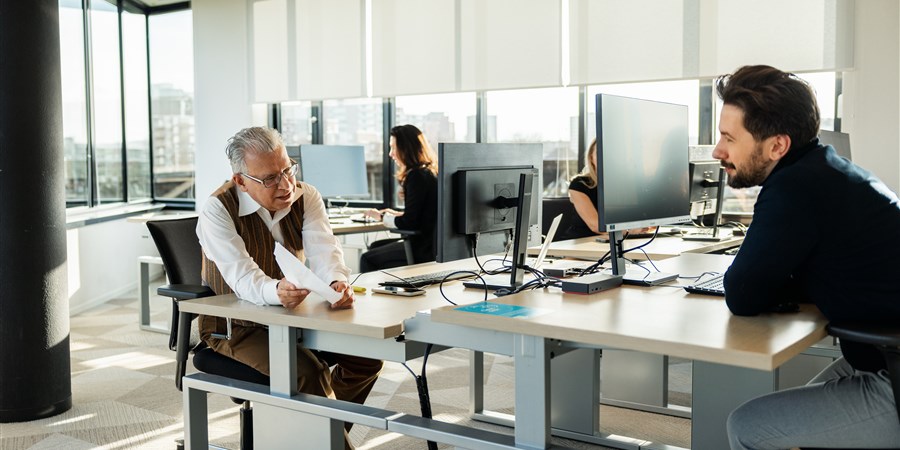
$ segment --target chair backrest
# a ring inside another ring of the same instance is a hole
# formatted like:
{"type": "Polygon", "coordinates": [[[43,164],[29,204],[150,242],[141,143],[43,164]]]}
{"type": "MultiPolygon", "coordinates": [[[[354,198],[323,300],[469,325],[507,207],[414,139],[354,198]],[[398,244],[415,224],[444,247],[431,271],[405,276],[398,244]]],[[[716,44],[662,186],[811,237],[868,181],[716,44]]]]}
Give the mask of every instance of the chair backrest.
{"type": "Polygon", "coordinates": [[[201,267],[202,263],[201,248],[196,232],[198,217],[193,217],[179,219],[147,221],[147,226],[159,252],[161,258],[165,267],[170,284],[201,284],[201,267]]]}
{"type": "Polygon", "coordinates": [[[542,220],[541,224],[542,230],[542,234],[546,236],[553,218],[560,214],[563,214],[557,233],[555,240],[560,240],[571,239],[585,236],[571,236],[568,232],[574,221],[579,220],[576,210],[568,197],[544,197],[542,200],[542,220]]]}

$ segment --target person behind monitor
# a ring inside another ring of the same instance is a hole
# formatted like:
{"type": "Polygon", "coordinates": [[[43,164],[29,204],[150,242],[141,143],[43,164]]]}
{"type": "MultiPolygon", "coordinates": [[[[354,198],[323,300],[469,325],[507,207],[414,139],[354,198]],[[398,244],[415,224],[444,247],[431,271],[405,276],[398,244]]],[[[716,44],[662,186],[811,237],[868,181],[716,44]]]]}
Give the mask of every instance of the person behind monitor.
{"type": "MultiPolygon", "coordinates": [[[[579,238],[597,235],[608,238],[608,233],[599,230],[598,199],[597,144],[596,138],[590,144],[586,158],[586,163],[582,171],[571,180],[568,190],[568,196],[578,216],[572,220],[570,226],[556,235],[555,241],[579,238]]],[[[643,228],[628,231],[631,233],[643,233],[652,232],[654,228],[643,228]]]]}
{"type": "MultiPolygon", "coordinates": [[[[832,146],[823,146],[816,137],[821,119],[813,90],[796,76],[768,66],[746,66],[717,80],[717,93],[724,103],[719,124],[720,139],[713,153],[726,170],[731,188],[762,186],[755,204],[752,223],[738,254],[725,275],[726,304],[734,315],[751,316],[769,312],[786,302],[813,302],[829,321],[896,325],[900,319],[900,280],[897,276],[897,256],[900,252],[900,203],[897,196],[871,173],[838,156],[832,146]],[[881,231],[872,234],[873,224],[881,231]]],[[[842,356],[804,386],[764,395],[740,405],[728,418],[727,427],[731,449],[846,448],[900,448],[900,427],[884,360],[874,347],[841,340],[842,356]]]]}
{"type": "MultiPolygon", "coordinates": [[[[416,126],[407,124],[393,127],[390,132],[390,156],[396,164],[396,178],[401,187],[399,195],[404,201],[405,205],[403,213],[388,208],[380,210],[372,209],[365,212],[366,216],[382,221],[387,228],[414,231],[419,233],[405,238],[412,242],[414,259],[418,263],[435,260],[435,230],[437,218],[437,163],[436,158],[423,133],[416,126]]],[[[360,260],[360,271],[364,272],[408,265],[403,241],[391,239],[373,242],[369,251],[362,254],[360,260]]]]}
{"type": "MultiPolygon", "coordinates": [[[[293,309],[306,300],[310,291],[285,279],[272,254],[277,241],[303,261],[308,260],[311,270],[343,297],[330,307],[335,310],[353,308],[353,292],[347,280],[350,270],[343,264],[343,252],[331,230],[321,196],[313,186],[294,180],[299,166],[288,157],[280,134],[272,128],[254,127],[241,130],[228,140],[226,151],[233,173],[232,178],[214,192],[200,211],[197,232],[203,251],[202,280],[218,295],[234,293],[240,298],[261,305],[277,305],[293,309]]],[[[298,391],[305,393],[330,397],[362,404],[371,390],[382,367],[383,361],[311,350],[297,345],[298,391]]],[[[268,330],[265,326],[248,321],[232,320],[231,339],[213,338],[212,333],[226,334],[226,319],[209,316],[199,316],[200,338],[213,350],[247,365],[266,375],[270,374],[268,330]]]]}

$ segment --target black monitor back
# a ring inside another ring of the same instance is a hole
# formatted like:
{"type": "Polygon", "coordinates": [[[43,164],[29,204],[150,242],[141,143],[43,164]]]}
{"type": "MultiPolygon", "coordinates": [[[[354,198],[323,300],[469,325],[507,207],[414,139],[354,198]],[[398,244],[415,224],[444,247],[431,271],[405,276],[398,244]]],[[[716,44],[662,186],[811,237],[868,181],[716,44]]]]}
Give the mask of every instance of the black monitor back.
{"type": "MultiPolygon", "coordinates": [[[[460,184],[467,178],[471,184],[473,172],[480,175],[492,171],[504,177],[511,172],[537,170],[537,175],[533,178],[528,246],[540,244],[541,195],[543,184],[541,171],[543,159],[543,145],[539,143],[495,143],[485,144],[463,143],[440,143],[438,150],[439,167],[438,186],[437,262],[446,262],[473,256],[473,246],[470,237],[465,234],[465,221],[458,218],[462,214],[467,214],[471,217],[484,216],[471,209],[478,206],[464,200],[460,184]]],[[[502,252],[508,239],[508,230],[502,229],[480,233],[477,248],[479,256],[492,253],[502,252]]],[[[514,218],[515,209],[509,212],[500,212],[514,218]]]]}

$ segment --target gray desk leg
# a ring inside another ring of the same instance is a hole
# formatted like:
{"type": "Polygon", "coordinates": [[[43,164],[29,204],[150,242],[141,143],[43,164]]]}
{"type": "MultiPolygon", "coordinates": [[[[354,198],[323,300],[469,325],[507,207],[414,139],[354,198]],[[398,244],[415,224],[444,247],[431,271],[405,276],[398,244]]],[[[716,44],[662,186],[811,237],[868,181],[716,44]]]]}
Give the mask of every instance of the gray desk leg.
{"type": "Polygon", "coordinates": [[[186,450],[197,449],[208,449],[208,415],[207,392],[185,387],[183,393],[184,429],[184,441],[186,450]]]}
{"type": "Polygon", "coordinates": [[[151,295],[149,291],[150,279],[150,262],[138,260],[140,308],[139,315],[140,329],[150,331],[168,334],[170,330],[166,328],[154,326],[151,323],[150,299],[151,295]]]}
{"type": "Polygon", "coordinates": [[[515,337],[514,357],[515,361],[515,405],[516,411],[515,434],[515,440],[517,447],[542,449],[548,446],[550,439],[550,358],[546,339],[533,336],[519,335],[515,337]]]}
{"type": "Polygon", "coordinates": [[[726,427],[726,421],[730,412],[745,401],[776,390],[777,370],[771,372],[697,361],[693,361],[692,399],[692,450],[717,450],[729,448],[726,427]]]}
{"type": "Polygon", "coordinates": [[[470,368],[469,391],[470,397],[469,401],[470,407],[470,415],[479,415],[484,413],[484,356],[483,352],[475,351],[470,351],[470,368]]]}
{"type": "MultiPolygon", "coordinates": [[[[340,450],[344,448],[343,422],[320,416],[312,415],[264,404],[256,403],[254,407],[254,447],[263,449],[296,448],[300,445],[305,448],[340,450]]],[[[297,346],[298,330],[290,327],[269,325],[270,391],[273,396],[289,397],[297,393],[297,346]]]]}

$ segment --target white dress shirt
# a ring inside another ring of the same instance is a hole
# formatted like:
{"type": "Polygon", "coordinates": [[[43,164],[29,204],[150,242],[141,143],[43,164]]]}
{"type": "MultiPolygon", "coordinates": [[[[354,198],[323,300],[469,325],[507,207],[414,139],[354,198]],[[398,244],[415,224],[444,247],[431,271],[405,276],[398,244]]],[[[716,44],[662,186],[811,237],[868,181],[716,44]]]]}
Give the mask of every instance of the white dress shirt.
{"type": "MultiPolygon", "coordinates": [[[[198,220],[197,235],[207,257],[215,263],[225,281],[239,298],[261,305],[281,305],[275,288],[279,280],[268,277],[247,252],[243,239],[237,233],[235,224],[220,199],[212,197],[204,205],[198,220]]],[[[301,182],[295,191],[296,201],[304,201],[302,233],[303,251],[300,260],[308,263],[314,273],[326,283],[348,280],[350,270],[343,262],[343,251],[329,224],[326,210],[320,194],[313,186],[301,182]]],[[[238,215],[242,217],[257,213],[278,243],[285,244],[279,222],[289,214],[290,206],[278,211],[273,215],[251,198],[249,194],[238,189],[238,215]]]]}

